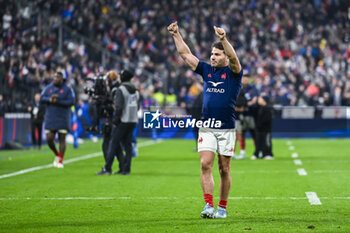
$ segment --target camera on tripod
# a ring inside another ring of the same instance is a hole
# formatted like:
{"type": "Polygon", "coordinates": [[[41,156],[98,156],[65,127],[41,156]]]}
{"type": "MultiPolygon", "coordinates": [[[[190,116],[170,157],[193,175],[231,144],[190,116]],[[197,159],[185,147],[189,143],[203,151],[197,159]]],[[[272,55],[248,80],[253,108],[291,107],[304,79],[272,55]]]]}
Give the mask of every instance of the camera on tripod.
{"type": "Polygon", "coordinates": [[[113,112],[113,102],[111,94],[109,92],[111,91],[107,87],[106,76],[100,74],[93,76],[87,77],[87,80],[92,81],[93,85],[90,87],[84,87],[84,92],[91,97],[93,101],[90,104],[89,108],[91,108],[91,112],[93,124],[92,126],[87,128],[88,131],[96,133],[100,133],[99,128],[100,119],[105,118],[102,122],[103,122],[102,133],[109,133],[111,130],[110,124],[108,120],[112,118],[113,112]]]}
{"type": "Polygon", "coordinates": [[[107,88],[104,76],[102,75],[97,75],[95,76],[87,77],[87,80],[93,81],[93,87],[84,87],[84,93],[88,94],[90,96],[94,99],[98,99],[102,97],[103,96],[107,95],[107,88]]]}

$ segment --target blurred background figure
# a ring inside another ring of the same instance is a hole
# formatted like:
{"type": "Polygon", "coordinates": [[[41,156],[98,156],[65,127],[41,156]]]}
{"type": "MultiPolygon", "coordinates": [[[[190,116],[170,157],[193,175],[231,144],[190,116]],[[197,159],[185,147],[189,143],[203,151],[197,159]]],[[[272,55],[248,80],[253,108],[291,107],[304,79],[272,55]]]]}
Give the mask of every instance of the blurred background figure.
{"type": "Polygon", "coordinates": [[[53,166],[59,168],[64,168],[63,159],[65,154],[66,146],[66,134],[70,131],[71,127],[71,107],[75,102],[75,95],[73,89],[69,87],[65,84],[64,76],[62,72],[57,71],[54,76],[53,82],[47,86],[41,94],[40,99],[41,103],[45,103],[47,105],[46,109],[45,118],[45,128],[47,139],[48,145],[55,155],[53,166]],[[59,150],[56,149],[55,140],[56,133],[58,134],[59,146],[59,150]]]}
{"type": "Polygon", "coordinates": [[[44,119],[45,111],[45,105],[42,103],[40,103],[40,94],[36,93],[34,97],[34,101],[28,108],[28,112],[30,112],[31,116],[31,129],[32,141],[34,148],[36,148],[41,149],[42,139],[42,127],[44,119]]]}
{"type": "MultiPolygon", "coordinates": [[[[195,98],[192,104],[189,108],[189,113],[192,117],[194,119],[199,120],[202,118],[202,114],[203,96],[203,81],[201,80],[197,82],[196,81],[195,85],[199,93],[195,98]]],[[[193,128],[195,136],[196,144],[196,148],[195,146],[194,150],[196,153],[198,149],[198,138],[199,128],[195,126],[194,128],[193,128]]]]}
{"type": "Polygon", "coordinates": [[[112,123],[113,123],[110,142],[108,145],[108,152],[106,161],[100,172],[97,172],[96,175],[112,175],[112,166],[116,155],[119,162],[119,171],[115,174],[125,175],[129,175],[131,171],[132,149],[132,144],[133,132],[136,126],[138,119],[138,114],[140,95],[136,87],[131,81],[134,75],[131,71],[123,70],[120,75],[121,85],[116,89],[114,97],[114,109],[112,123]],[[125,157],[122,153],[122,146],[125,151],[125,157]]]}
{"type": "Polygon", "coordinates": [[[249,83],[249,76],[243,76],[242,81],[242,88],[238,98],[235,111],[236,111],[236,116],[237,120],[236,127],[236,132],[237,134],[236,141],[239,141],[240,151],[239,155],[236,155],[232,158],[237,159],[244,159],[246,156],[246,140],[247,132],[249,132],[254,144],[255,142],[255,125],[254,118],[252,114],[256,106],[256,102],[254,98],[258,96],[258,91],[255,86],[249,83]]]}
{"type": "Polygon", "coordinates": [[[256,128],[256,135],[255,146],[256,146],[254,154],[250,159],[254,160],[258,158],[262,158],[268,160],[272,160],[274,159],[272,151],[272,140],[271,136],[273,117],[272,109],[269,104],[270,98],[266,95],[262,95],[256,98],[257,104],[258,105],[255,112],[254,116],[256,128]]]}

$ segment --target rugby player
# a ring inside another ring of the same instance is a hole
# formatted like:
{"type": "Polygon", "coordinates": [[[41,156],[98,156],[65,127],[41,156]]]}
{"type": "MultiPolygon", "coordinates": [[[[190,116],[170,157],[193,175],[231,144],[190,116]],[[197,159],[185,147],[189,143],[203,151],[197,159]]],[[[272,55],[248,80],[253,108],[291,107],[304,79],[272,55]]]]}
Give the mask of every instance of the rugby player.
{"type": "Polygon", "coordinates": [[[204,197],[206,204],[201,214],[201,218],[227,218],[227,203],[232,181],[230,170],[231,160],[234,153],[235,131],[235,104],[241,88],[242,70],[239,60],[233,47],[227,39],[225,29],[214,26],[214,31],[219,40],[213,44],[210,59],[210,64],[199,60],[196,56],[194,56],[180,34],[177,22],[174,22],[167,27],[174,40],[178,52],[187,65],[195,72],[201,75],[204,83],[203,96],[203,106],[202,110],[203,120],[211,119],[220,120],[222,124],[220,128],[199,128],[198,150],[201,164],[201,184],[204,197]],[[213,203],[213,199],[214,181],[212,173],[213,164],[216,151],[218,154],[218,161],[220,177],[220,183],[219,187],[220,199],[216,212],[213,203]]]}

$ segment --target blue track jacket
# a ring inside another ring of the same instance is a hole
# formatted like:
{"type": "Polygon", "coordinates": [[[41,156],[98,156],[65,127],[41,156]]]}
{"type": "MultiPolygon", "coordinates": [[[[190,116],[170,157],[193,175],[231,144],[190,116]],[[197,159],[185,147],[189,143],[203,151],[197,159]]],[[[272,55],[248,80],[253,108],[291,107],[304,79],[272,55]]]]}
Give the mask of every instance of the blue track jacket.
{"type": "Polygon", "coordinates": [[[50,130],[54,130],[65,129],[70,131],[70,116],[71,112],[70,108],[75,102],[75,95],[73,89],[64,84],[60,86],[55,86],[54,84],[50,84],[42,91],[40,101],[48,106],[46,107],[45,120],[45,129],[50,130]],[[54,94],[58,94],[58,103],[49,103],[50,97],[54,94]]]}

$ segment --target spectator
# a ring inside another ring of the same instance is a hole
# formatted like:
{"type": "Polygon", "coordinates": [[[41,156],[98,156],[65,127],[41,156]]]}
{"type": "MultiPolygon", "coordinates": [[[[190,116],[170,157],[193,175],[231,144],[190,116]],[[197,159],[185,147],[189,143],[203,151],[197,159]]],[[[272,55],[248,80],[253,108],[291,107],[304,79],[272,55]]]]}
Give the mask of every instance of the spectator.
{"type": "Polygon", "coordinates": [[[3,98],[3,95],[0,94],[0,117],[4,117],[4,115],[8,110],[7,104],[6,103],[3,98]]]}
{"type": "Polygon", "coordinates": [[[41,150],[42,138],[42,127],[44,119],[45,109],[45,105],[40,103],[40,95],[38,92],[34,97],[34,103],[28,107],[28,111],[30,112],[31,116],[31,124],[32,138],[32,142],[35,149],[36,147],[41,150]]]}
{"type": "Polygon", "coordinates": [[[256,110],[254,120],[255,118],[256,131],[256,135],[255,146],[256,146],[254,154],[250,159],[254,160],[258,158],[262,158],[268,160],[273,160],[272,145],[272,133],[271,135],[272,129],[272,110],[269,104],[269,97],[265,95],[263,96],[259,96],[257,99],[258,108],[256,110]]]}
{"type": "MultiPolygon", "coordinates": [[[[333,77],[345,85],[348,81],[347,72],[350,66],[349,27],[348,10],[349,4],[346,0],[330,1],[299,1],[295,2],[281,1],[261,1],[236,0],[182,1],[175,5],[171,0],[159,1],[114,1],[110,0],[100,1],[66,1],[60,0],[38,1],[22,1],[21,7],[13,0],[0,2],[2,19],[0,46],[0,65],[4,59],[6,78],[5,83],[0,90],[1,94],[8,96],[11,102],[22,102],[21,95],[26,95],[26,99],[32,99],[34,94],[42,90],[58,66],[63,66],[69,78],[68,82],[76,91],[84,81],[84,77],[99,68],[102,61],[101,51],[86,43],[75,42],[91,40],[95,44],[103,47],[121,59],[105,58],[105,70],[113,68],[120,70],[127,64],[135,63],[140,71],[147,71],[156,74],[153,78],[162,84],[169,83],[161,90],[165,95],[172,88],[178,99],[177,103],[184,107],[186,103],[182,98],[190,96],[189,89],[195,81],[194,74],[186,72],[185,65],[178,57],[173,56],[175,49],[170,40],[166,39],[164,27],[176,18],[187,33],[183,35],[197,57],[202,59],[209,56],[206,52],[210,42],[214,39],[209,31],[213,24],[223,26],[232,35],[229,39],[237,44],[237,55],[241,58],[242,66],[250,76],[256,77],[256,89],[270,94],[272,104],[287,105],[316,105],[324,95],[323,88],[332,85],[333,77]],[[65,27],[65,36],[60,51],[59,44],[59,28],[62,23],[65,27]],[[310,96],[303,92],[310,87],[319,91],[310,96]],[[78,32],[84,36],[83,40],[77,39],[68,31],[78,32]],[[29,91],[21,92],[24,86],[29,87],[29,91]],[[216,15],[218,6],[223,10],[216,15]],[[25,14],[19,12],[30,12],[25,14]]],[[[338,90],[335,96],[333,91],[328,90],[332,104],[338,104],[339,95],[344,98],[344,89],[338,90]]],[[[141,72],[136,72],[136,76],[142,80],[141,85],[143,89],[150,86],[141,72]]]]}

